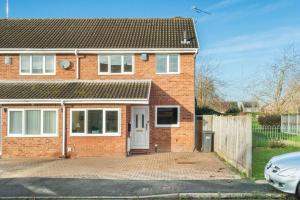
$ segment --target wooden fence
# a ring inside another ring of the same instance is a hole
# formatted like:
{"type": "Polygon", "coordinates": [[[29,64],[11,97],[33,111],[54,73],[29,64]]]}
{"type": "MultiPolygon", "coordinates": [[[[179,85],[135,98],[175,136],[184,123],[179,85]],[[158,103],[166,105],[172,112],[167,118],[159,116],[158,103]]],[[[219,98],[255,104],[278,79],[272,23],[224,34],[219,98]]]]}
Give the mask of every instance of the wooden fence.
{"type": "Polygon", "coordinates": [[[205,115],[203,118],[203,130],[210,130],[214,131],[214,150],[219,156],[223,158],[234,167],[243,172],[248,176],[251,176],[252,166],[252,124],[250,115],[240,116],[212,116],[205,115]]]}

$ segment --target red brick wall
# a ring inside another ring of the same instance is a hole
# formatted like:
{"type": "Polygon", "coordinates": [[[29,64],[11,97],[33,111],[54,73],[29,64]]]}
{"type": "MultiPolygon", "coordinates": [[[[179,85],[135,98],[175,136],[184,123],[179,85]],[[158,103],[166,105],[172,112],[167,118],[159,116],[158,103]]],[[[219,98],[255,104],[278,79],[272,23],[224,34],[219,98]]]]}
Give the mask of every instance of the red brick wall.
{"type": "MultiPolygon", "coordinates": [[[[148,61],[142,61],[138,53],[135,57],[135,73],[132,75],[98,75],[98,62],[97,55],[81,55],[80,62],[80,79],[87,80],[122,80],[127,79],[131,80],[148,79],[152,79],[152,84],[150,102],[150,150],[154,152],[154,145],[157,144],[159,152],[174,152],[183,151],[188,152],[193,151],[194,145],[194,67],[195,65],[194,54],[181,54],[180,59],[180,74],[170,75],[157,75],[155,65],[155,55],[150,53],[148,61]],[[178,105],[181,107],[180,114],[180,128],[155,128],[155,105],[178,105]]],[[[4,65],[4,56],[0,54],[0,75],[1,79],[11,80],[24,79],[36,80],[55,79],[59,80],[64,79],[76,79],[75,55],[57,55],[57,61],[67,59],[71,61],[71,67],[67,70],[61,69],[58,65],[56,68],[56,75],[52,76],[24,76],[19,75],[19,56],[15,54],[12,58],[12,65],[4,65]]],[[[70,142],[78,143],[74,155],[79,156],[85,156],[102,155],[105,153],[97,153],[100,149],[108,153],[113,148],[121,148],[123,150],[114,151],[117,154],[122,154],[126,148],[126,141],[123,145],[109,144],[113,140],[117,138],[103,138],[96,140],[91,137],[87,138],[81,137],[79,138],[68,138],[70,142]],[[88,147],[80,146],[80,141],[92,144],[88,147]]],[[[8,140],[4,139],[4,150],[7,145],[8,140]]],[[[122,107],[122,111],[125,110],[129,111],[128,107],[122,107]]],[[[18,140],[27,143],[25,139],[17,139],[18,140]]],[[[130,117],[123,116],[129,121],[130,117]]],[[[6,128],[4,124],[3,133],[6,128]]],[[[125,141],[122,135],[121,139],[125,141]]],[[[47,140],[43,138],[39,140],[47,140]]],[[[122,129],[124,128],[122,124],[122,129]]]]}
{"type": "MultiPolygon", "coordinates": [[[[70,152],[71,157],[79,157],[102,156],[112,155],[125,157],[126,155],[127,122],[128,123],[130,119],[127,110],[130,110],[130,106],[122,105],[98,105],[86,105],[66,106],[66,123],[67,147],[71,147],[72,151],[70,152]],[[121,136],[70,136],[70,108],[121,108],[121,136]]],[[[3,144],[2,151],[4,158],[15,157],[58,157],[62,155],[62,113],[60,110],[60,106],[42,105],[36,105],[32,106],[24,105],[20,105],[16,106],[4,106],[9,109],[18,108],[31,108],[35,109],[48,108],[55,108],[59,109],[58,115],[59,117],[58,129],[59,133],[58,137],[7,137],[7,116],[8,112],[3,112],[2,115],[3,120],[2,123],[3,128],[2,131],[3,144]]]]}
{"type": "MultiPolygon", "coordinates": [[[[8,123],[7,118],[8,112],[2,111],[2,155],[4,158],[17,157],[60,157],[62,150],[62,120],[59,120],[58,125],[59,137],[7,137],[8,127],[8,123]]],[[[28,106],[28,105],[15,105],[11,106],[3,106],[6,108],[23,108],[52,108],[59,109],[59,107],[51,105],[28,106]]],[[[59,119],[61,119],[63,113],[58,112],[59,119]]]]}
{"type": "Polygon", "coordinates": [[[127,130],[127,125],[128,121],[127,112],[128,106],[124,105],[78,105],[76,106],[68,106],[67,111],[67,126],[66,128],[68,137],[67,140],[67,146],[72,148],[72,152],[71,153],[71,157],[80,157],[101,156],[112,156],[110,155],[118,156],[122,156],[122,157],[126,156],[126,152],[127,130]],[[70,136],[70,108],[121,108],[121,136],[70,136]]]}

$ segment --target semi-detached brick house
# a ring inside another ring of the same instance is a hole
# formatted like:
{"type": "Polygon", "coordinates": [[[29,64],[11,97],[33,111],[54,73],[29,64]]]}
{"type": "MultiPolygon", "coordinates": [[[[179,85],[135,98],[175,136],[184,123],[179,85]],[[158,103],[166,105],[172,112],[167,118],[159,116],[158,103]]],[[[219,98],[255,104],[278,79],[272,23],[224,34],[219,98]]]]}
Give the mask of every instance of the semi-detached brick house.
{"type": "Polygon", "coordinates": [[[194,93],[195,59],[198,47],[193,19],[181,18],[169,18],[167,19],[0,19],[0,94],[1,116],[1,141],[2,157],[58,157],[67,155],[73,157],[110,155],[117,156],[126,156],[128,152],[192,152],[195,146],[194,117],[195,110],[194,93]]]}

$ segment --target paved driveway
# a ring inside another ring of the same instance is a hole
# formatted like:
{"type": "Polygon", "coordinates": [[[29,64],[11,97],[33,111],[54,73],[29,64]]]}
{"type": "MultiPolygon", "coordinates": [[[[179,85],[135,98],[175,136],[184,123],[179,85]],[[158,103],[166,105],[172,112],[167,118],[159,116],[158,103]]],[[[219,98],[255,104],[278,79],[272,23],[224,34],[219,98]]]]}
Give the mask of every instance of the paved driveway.
{"type": "Polygon", "coordinates": [[[205,180],[228,179],[237,179],[240,177],[232,172],[228,166],[218,159],[214,153],[161,153],[157,154],[133,156],[126,158],[110,158],[106,157],[94,158],[66,159],[42,159],[28,160],[4,159],[0,160],[0,178],[40,177],[61,178],[78,178],[101,179],[128,180],[205,180]]]}

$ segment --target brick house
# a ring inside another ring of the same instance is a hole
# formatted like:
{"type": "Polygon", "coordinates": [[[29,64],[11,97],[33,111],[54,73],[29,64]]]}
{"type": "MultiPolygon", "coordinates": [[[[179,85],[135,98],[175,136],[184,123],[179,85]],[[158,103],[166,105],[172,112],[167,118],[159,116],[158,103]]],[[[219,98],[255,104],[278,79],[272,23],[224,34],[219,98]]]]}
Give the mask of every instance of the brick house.
{"type": "Polygon", "coordinates": [[[0,19],[0,76],[1,140],[2,157],[61,157],[68,156],[75,157],[98,156],[125,156],[129,153],[174,152],[192,152],[195,147],[194,115],[195,111],[194,89],[195,61],[198,49],[195,27],[192,19],[184,18],[170,18],[166,19],[0,19]]]}

